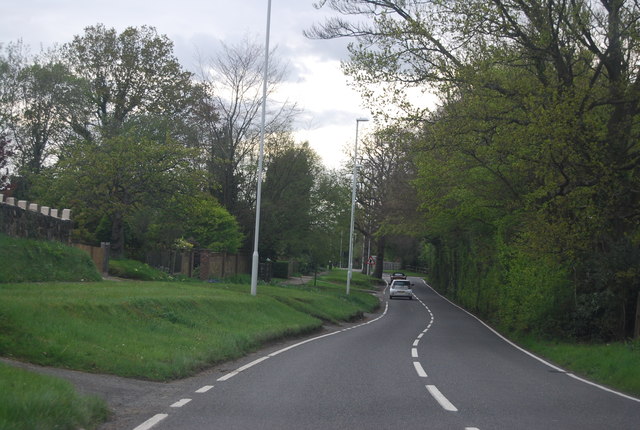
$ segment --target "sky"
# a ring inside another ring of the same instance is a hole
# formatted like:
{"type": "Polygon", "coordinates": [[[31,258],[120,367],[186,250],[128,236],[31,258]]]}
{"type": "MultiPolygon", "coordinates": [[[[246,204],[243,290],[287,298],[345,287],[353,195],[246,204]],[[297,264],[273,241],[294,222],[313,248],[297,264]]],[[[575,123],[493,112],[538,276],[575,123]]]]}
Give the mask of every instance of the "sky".
{"type": "MultiPolygon", "coordinates": [[[[85,27],[101,23],[120,32],[128,27],[151,26],[174,42],[174,51],[184,68],[196,72],[199,58],[213,58],[219,50],[221,41],[230,46],[248,37],[264,44],[265,38],[268,0],[111,0],[107,2],[94,2],[83,0],[4,0],[0,17],[0,43],[14,42],[20,39],[30,47],[31,54],[37,54],[41,49],[70,42],[74,35],[82,35],[85,27]]],[[[288,76],[275,97],[295,103],[302,111],[294,125],[294,134],[297,141],[308,141],[328,168],[338,168],[349,159],[348,151],[354,145],[356,118],[368,117],[357,91],[348,85],[348,80],[340,71],[340,61],[348,59],[347,40],[311,40],[304,37],[303,31],[334,13],[326,8],[318,10],[313,7],[314,0],[272,0],[271,17],[270,48],[275,48],[281,61],[287,64],[288,76]]],[[[361,123],[359,133],[366,133],[371,123],[361,123]]]]}

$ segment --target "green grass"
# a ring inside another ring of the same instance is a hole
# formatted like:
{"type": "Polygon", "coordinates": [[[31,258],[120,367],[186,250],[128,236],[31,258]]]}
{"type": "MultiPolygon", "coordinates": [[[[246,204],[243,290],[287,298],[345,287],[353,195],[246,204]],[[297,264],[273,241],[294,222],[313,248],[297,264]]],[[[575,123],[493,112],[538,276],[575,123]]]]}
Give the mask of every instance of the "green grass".
{"type": "MultiPolygon", "coordinates": [[[[341,269],[333,269],[325,274],[318,276],[318,280],[322,281],[324,286],[335,288],[342,291],[346,291],[347,270],[341,269]]],[[[380,281],[370,276],[364,275],[358,271],[352,271],[352,278],[350,284],[350,288],[358,290],[364,290],[369,291],[373,289],[380,281]]]]}
{"type": "Polygon", "coordinates": [[[148,281],[167,281],[172,279],[168,274],[143,263],[134,260],[124,259],[110,259],[109,264],[109,274],[118,277],[129,279],[148,281]]]}
{"type": "Polygon", "coordinates": [[[70,247],[56,241],[43,241],[24,239],[17,239],[0,233],[0,283],[13,282],[71,281],[97,281],[102,278],[88,254],[82,250],[70,247]]]}
{"type": "Polygon", "coordinates": [[[529,350],[548,359],[567,370],[616,389],[640,397],[640,339],[633,342],[623,342],[604,344],[579,344],[555,341],[547,341],[529,337],[518,337],[517,339],[520,344],[529,350]]]}
{"type": "Polygon", "coordinates": [[[105,402],[95,397],[88,397],[77,395],[71,384],[54,377],[37,374],[19,369],[0,363],[0,429],[24,430],[45,429],[75,430],[81,428],[92,429],[96,427],[98,423],[105,421],[108,415],[108,411],[105,402]]]}
{"type": "Polygon", "coordinates": [[[155,380],[167,380],[184,377],[214,364],[239,357],[271,340],[291,335],[303,334],[320,328],[324,321],[338,322],[351,319],[378,306],[377,298],[355,291],[349,297],[330,291],[260,285],[257,297],[251,296],[247,285],[124,281],[120,282],[103,281],[99,283],[0,284],[0,355],[17,358],[39,364],[155,380]]]}

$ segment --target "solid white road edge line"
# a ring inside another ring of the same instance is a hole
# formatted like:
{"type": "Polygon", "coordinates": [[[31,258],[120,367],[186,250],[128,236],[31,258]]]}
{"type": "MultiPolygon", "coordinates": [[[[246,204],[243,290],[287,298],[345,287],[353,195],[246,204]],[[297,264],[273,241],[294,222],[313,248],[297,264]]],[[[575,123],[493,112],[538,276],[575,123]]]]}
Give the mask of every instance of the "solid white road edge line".
{"type": "Polygon", "coordinates": [[[561,373],[563,373],[577,380],[605,391],[630,400],[640,403],[640,399],[625,394],[608,388],[574,375],[561,368],[550,363],[530,352],[517,345],[503,336],[479,318],[474,315],[463,308],[459,306],[440,294],[423,279],[423,282],[436,294],[451,304],[469,315],[478,321],[497,336],[508,344],[524,353],[532,358],[553,369],[561,373]]]}
{"type": "Polygon", "coordinates": [[[459,410],[439,391],[435,385],[426,385],[427,389],[434,398],[445,410],[455,412],[459,410]]]}
{"type": "Polygon", "coordinates": [[[164,419],[169,415],[167,414],[157,414],[132,430],[147,430],[151,428],[158,423],[164,419]]]}
{"type": "Polygon", "coordinates": [[[255,360],[235,370],[238,372],[238,373],[246,370],[264,361],[269,358],[269,356],[265,356],[255,360]]]}
{"type": "Polygon", "coordinates": [[[222,382],[227,380],[237,375],[238,373],[237,371],[233,371],[217,379],[218,382],[222,382]]]}
{"type": "Polygon", "coordinates": [[[425,378],[428,376],[424,369],[423,368],[420,362],[414,361],[413,364],[416,371],[420,377],[425,378]]]}

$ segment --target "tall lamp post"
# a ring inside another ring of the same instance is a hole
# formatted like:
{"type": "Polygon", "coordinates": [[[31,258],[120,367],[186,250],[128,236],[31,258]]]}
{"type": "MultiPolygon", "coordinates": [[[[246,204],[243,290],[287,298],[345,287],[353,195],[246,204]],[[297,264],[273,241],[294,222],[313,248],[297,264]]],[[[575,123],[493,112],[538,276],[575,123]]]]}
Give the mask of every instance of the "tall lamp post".
{"type": "Polygon", "coordinates": [[[350,294],[350,286],[353,268],[353,243],[354,227],[355,205],[356,194],[357,172],[357,157],[358,135],[358,129],[359,123],[369,121],[369,118],[358,118],[356,121],[356,135],[355,140],[353,164],[352,187],[351,217],[350,222],[349,249],[348,272],[346,288],[346,294],[350,294]]]}
{"type": "Polygon", "coordinates": [[[257,283],[259,263],[259,256],[258,249],[260,221],[261,195],[263,161],[265,130],[266,106],[268,71],[269,47],[271,12],[271,0],[268,0],[267,11],[266,39],[265,42],[265,59],[264,68],[263,91],[261,127],[258,164],[257,179],[256,212],[254,239],[254,250],[252,260],[251,295],[255,296],[257,293],[257,283]]]}

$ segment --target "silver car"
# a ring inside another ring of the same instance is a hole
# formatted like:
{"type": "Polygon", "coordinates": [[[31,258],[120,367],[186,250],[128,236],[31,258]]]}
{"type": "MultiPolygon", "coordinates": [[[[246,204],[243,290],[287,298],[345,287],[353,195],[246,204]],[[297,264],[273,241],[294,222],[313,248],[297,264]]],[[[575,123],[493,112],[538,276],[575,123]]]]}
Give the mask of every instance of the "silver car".
{"type": "Polygon", "coordinates": [[[389,292],[389,296],[391,300],[395,297],[407,297],[412,300],[413,296],[412,289],[413,284],[408,280],[393,280],[390,285],[389,292]]]}

